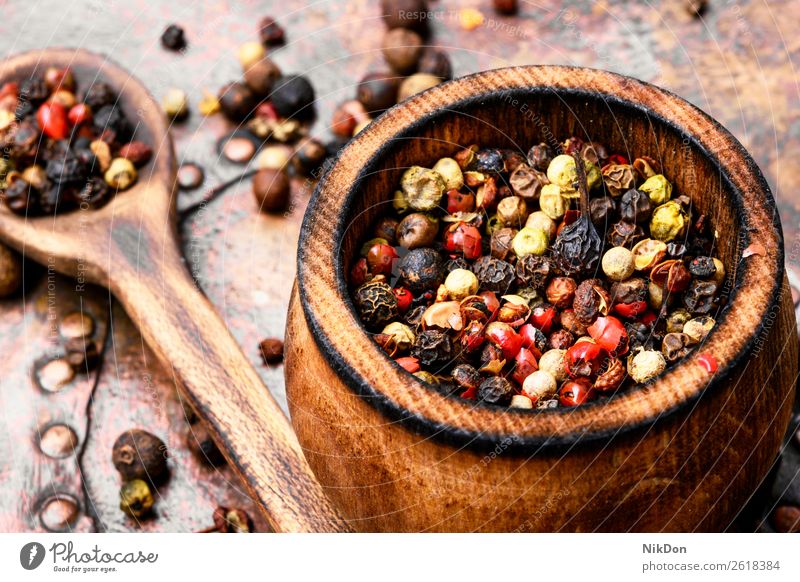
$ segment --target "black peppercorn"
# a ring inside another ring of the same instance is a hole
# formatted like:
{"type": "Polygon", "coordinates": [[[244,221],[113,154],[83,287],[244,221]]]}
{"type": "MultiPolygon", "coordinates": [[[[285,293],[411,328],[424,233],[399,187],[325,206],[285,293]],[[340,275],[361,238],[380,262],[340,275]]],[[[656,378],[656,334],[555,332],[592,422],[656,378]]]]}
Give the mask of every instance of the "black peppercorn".
{"type": "Polygon", "coordinates": [[[381,14],[386,25],[389,29],[401,27],[414,30],[421,34],[426,33],[428,26],[428,6],[426,0],[381,0],[381,14]]]}
{"type": "Polygon", "coordinates": [[[454,355],[452,342],[447,334],[441,331],[431,329],[420,332],[416,336],[414,344],[411,348],[411,355],[417,358],[423,365],[434,367],[444,366],[448,364],[454,355]]]}
{"type": "Polygon", "coordinates": [[[261,19],[258,25],[258,30],[259,38],[262,44],[267,47],[279,45],[285,43],[285,30],[278,24],[274,18],[268,16],[261,19]]]}
{"type": "Polygon", "coordinates": [[[528,162],[533,168],[546,173],[547,168],[554,157],[554,153],[551,147],[544,143],[540,143],[531,147],[527,155],[528,162]]]}
{"type": "Polygon", "coordinates": [[[517,260],[516,265],[516,275],[523,285],[539,290],[543,289],[551,272],[551,261],[547,256],[527,255],[517,260]]]}
{"type": "Polygon", "coordinates": [[[234,82],[221,87],[218,96],[222,112],[232,121],[241,121],[250,115],[257,104],[257,100],[252,92],[245,84],[234,82]]]}
{"type": "Polygon", "coordinates": [[[712,257],[704,256],[699,256],[690,261],[688,266],[691,274],[696,277],[705,278],[712,277],[716,272],[716,267],[712,257]]]}
{"type": "Polygon", "coordinates": [[[180,26],[171,23],[164,31],[161,36],[161,42],[165,49],[176,51],[180,51],[186,47],[186,43],[184,31],[180,26]]]}
{"type": "Polygon", "coordinates": [[[717,291],[717,284],[712,281],[695,280],[690,283],[683,296],[683,302],[687,309],[694,314],[703,315],[710,313],[713,307],[717,291]]]}
{"type": "Polygon", "coordinates": [[[609,224],[615,220],[617,215],[617,205],[615,200],[608,196],[603,196],[598,198],[594,198],[590,200],[590,212],[592,223],[598,228],[605,230],[609,224]]]}
{"type": "Polygon", "coordinates": [[[514,389],[510,382],[504,378],[499,376],[494,376],[484,380],[478,388],[477,396],[480,401],[493,404],[506,405],[510,402],[514,393],[514,389]]]}
{"type": "Polygon", "coordinates": [[[612,226],[608,233],[608,241],[613,246],[623,246],[629,248],[644,238],[644,233],[641,227],[632,223],[624,221],[619,221],[612,226]]]}
{"type": "Polygon", "coordinates": [[[446,53],[438,49],[432,48],[426,48],[419,60],[417,67],[417,72],[431,74],[443,80],[449,80],[453,78],[453,74],[452,65],[449,58],[446,53]]]}
{"type": "Polygon", "coordinates": [[[110,199],[110,190],[105,181],[98,177],[92,177],[87,182],[81,191],[79,196],[82,203],[88,204],[90,208],[96,209],[101,207],[110,199]]]}
{"type": "Polygon", "coordinates": [[[390,72],[378,72],[366,75],[360,82],[357,88],[357,99],[364,107],[367,112],[372,115],[381,113],[396,103],[401,78],[390,72]]]}
{"type": "Polygon", "coordinates": [[[469,262],[462,257],[457,257],[447,261],[445,264],[445,272],[448,274],[454,270],[459,269],[464,269],[469,270],[470,266],[469,262]]]}
{"type": "Polygon", "coordinates": [[[404,320],[409,326],[414,327],[418,326],[422,322],[422,317],[427,309],[427,305],[419,305],[417,306],[412,306],[407,313],[404,320]]]}
{"type": "Polygon", "coordinates": [[[435,290],[443,282],[445,274],[444,263],[441,256],[434,250],[430,248],[419,248],[410,251],[399,263],[399,273],[406,286],[415,294],[429,290],[435,290]]]}
{"type": "Polygon", "coordinates": [[[368,327],[377,328],[382,326],[398,315],[398,301],[390,286],[381,281],[369,281],[359,287],[355,293],[354,300],[362,320],[368,327]]]}
{"type": "Polygon", "coordinates": [[[111,129],[115,134],[117,140],[122,143],[129,141],[132,135],[133,128],[125,116],[120,107],[113,105],[106,105],[95,111],[93,118],[93,125],[98,134],[106,130],[111,129]]]}
{"type": "Polygon", "coordinates": [[[476,152],[476,171],[483,173],[499,174],[505,170],[505,165],[502,153],[499,149],[481,149],[476,152]]]}
{"type": "Polygon", "coordinates": [[[166,474],[168,453],[166,446],[161,439],[146,431],[139,429],[131,429],[121,434],[113,445],[112,458],[114,465],[125,482],[137,479],[148,481],[157,481],[166,474]]]}
{"type": "Polygon", "coordinates": [[[45,167],[47,177],[55,184],[59,185],[80,183],[84,181],[86,177],[86,169],[77,156],[69,150],[62,158],[56,158],[48,160],[45,167]]]}
{"type": "Polygon", "coordinates": [[[271,98],[273,105],[280,115],[286,118],[294,118],[304,120],[313,118],[315,113],[314,109],[315,93],[313,87],[307,78],[301,75],[288,75],[282,77],[275,82],[271,98]]]}
{"type": "Polygon", "coordinates": [[[83,100],[85,104],[89,105],[92,111],[97,111],[108,105],[114,105],[117,100],[117,96],[111,87],[105,83],[95,83],[88,88],[84,96],[83,100]]]}
{"type": "Polygon", "coordinates": [[[39,197],[39,193],[29,184],[25,180],[17,179],[7,188],[3,196],[3,200],[9,209],[16,214],[21,215],[29,214],[36,215],[38,209],[35,205],[39,197]],[[33,201],[34,205],[29,204],[33,201]]]}
{"type": "Polygon", "coordinates": [[[491,256],[484,256],[476,260],[471,269],[478,279],[480,284],[480,288],[498,293],[506,293],[514,282],[516,278],[516,273],[514,267],[509,263],[491,256]]]}
{"type": "Polygon", "coordinates": [[[623,220],[632,223],[641,223],[650,220],[652,214],[653,206],[647,194],[637,189],[629,189],[622,197],[620,201],[620,215],[623,220]]]}
{"type": "Polygon", "coordinates": [[[327,156],[327,151],[324,145],[318,139],[310,138],[300,144],[296,150],[293,159],[294,166],[301,174],[316,177],[317,171],[327,156]]]}
{"type": "Polygon", "coordinates": [[[454,381],[462,388],[466,390],[473,389],[471,390],[477,389],[481,381],[481,375],[471,364],[460,364],[452,370],[451,375],[454,381]]]}
{"type": "Polygon", "coordinates": [[[30,101],[31,103],[38,104],[46,100],[50,96],[50,91],[47,87],[44,79],[36,77],[24,80],[20,85],[19,90],[20,100],[25,101],[30,101]]]}

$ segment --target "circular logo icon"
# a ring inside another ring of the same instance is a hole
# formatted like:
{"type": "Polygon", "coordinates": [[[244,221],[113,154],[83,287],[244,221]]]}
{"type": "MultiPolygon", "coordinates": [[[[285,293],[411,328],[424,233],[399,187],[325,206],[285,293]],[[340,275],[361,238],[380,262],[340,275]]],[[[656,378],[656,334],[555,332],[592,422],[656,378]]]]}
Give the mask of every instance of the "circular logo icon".
{"type": "Polygon", "coordinates": [[[20,562],[23,568],[27,570],[33,570],[41,565],[45,557],[46,552],[44,546],[37,542],[30,542],[23,546],[20,552],[20,562]]]}

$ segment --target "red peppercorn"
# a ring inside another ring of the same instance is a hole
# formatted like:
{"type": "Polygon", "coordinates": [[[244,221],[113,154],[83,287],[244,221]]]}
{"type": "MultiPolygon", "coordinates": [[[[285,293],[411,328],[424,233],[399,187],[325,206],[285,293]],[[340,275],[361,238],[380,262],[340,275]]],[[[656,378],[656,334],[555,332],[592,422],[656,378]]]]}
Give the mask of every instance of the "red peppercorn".
{"type": "Polygon", "coordinates": [[[398,302],[398,308],[400,313],[404,313],[408,311],[414,298],[412,293],[407,289],[403,287],[394,288],[393,291],[397,298],[398,302]]]}
{"type": "Polygon", "coordinates": [[[419,361],[417,358],[409,356],[405,357],[401,357],[394,360],[397,363],[407,371],[413,374],[421,369],[419,361]]]}
{"type": "Polygon", "coordinates": [[[623,324],[620,320],[612,316],[604,317],[600,316],[592,325],[587,328],[587,331],[599,346],[611,353],[617,355],[621,355],[628,351],[628,336],[623,324]]]}
{"type": "Polygon", "coordinates": [[[529,375],[538,370],[538,363],[533,351],[522,347],[515,358],[515,366],[511,376],[520,386],[529,375]]]}
{"type": "Polygon", "coordinates": [[[0,98],[10,95],[17,97],[19,93],[19,87],[18,83],[14,82],[6,82],[0,89],[0,98]]]}
{"type": "Polygon", "coordinates": [[[515,358],[522,347],[523,339],[510,325],[500,322],[492,322],[486,326],[486,337],[491,343],[502,350],[504,358],[508,361],[515,358]]]}
{"type": "Polygon", "coordinates": [[[354,265],[351,270],[350,279],[351,284],[355,287],[359,287],[366,282],[369,275],[369,268],[365,258],[360,258],[354,265]]]}
{"type": "Polygon", "coordinates": [[[609,156],[606,166],[607,165],[628,165],[629,162],[627,158],[619,154],[613,154],[609,156]]]}
{"type": "Polygon", "coordinates": [[[639,318],[639,322],[645,325],[649,325],[657,320],[657,315],[653,311],[647,310],[639,318]]]}
{"type": "Polygon", "coordinates": [[[563,228],[577,221],[580,216],[580,211],[572,209],[566,211],[561,222],[558,227],[556,233],[557,235],[560,234],[563,228]]]}
{"type": "Polygon", "coordinates": [[[479,230],[474,226],[461,222],[459,222],[448,228],[445,234],[445,241],[444,246],[447,251],[452,252],[462,253],[465,259],[472,260],[479,258],[482,254],[481,235],[479,230]]]}
{"type": "Polygon", "coordinates": [[[710,374],[714,374],[718,369],[718,364],[715,357],[708,353],[702,353],[697,356],[697,362],[710,374]]]}
{"type": "Polygon", "coordinates": [[[278,121],[280,118],[280,116],[272,103],[268,102],[263,102],[256,107],[255,113],[255,117],[271,121],[278,121]]]}
{"type": "Polygon", "coordinates": [[[558,395],[560,405],[567,407],[577,406],[582,404],[593,398],[594,394],[591,381],[587,378],[581,377],[565,382],[559,391],[558,395]]]}
{"type": "Polygon", "coordinates": [[[500,303],[493,291],[484,291],[479,294],[491,315],[489,319],[492,320],[495,318],[499,310],[500,303]]]}
{"type": "Polygon", "coordinates": [[[612,310],[622,317],[631,319],[644,312],[647,310],[647,301],[635,301],[627,304],[620,303],[613,306],[612,310]]]}
{"type": "Polygon", "coordinates": [[[377,243],[369,249],[366,260],[372,274],[391,274],[393,265],[399,256],[393,247],[387,244],[377,243]]]}
{"type": "Polygon", "coordinates": [[[529,321],[534,326],[544,333],[549,333],[550,329],[556,318],[557,314],[556,309],[551,305],[545,304],[541,304],[533,308],[529,321]]]}
{"type": "Polygon", "coordinates": [[[465,351],[468,353],[474,352],[482,346],[485,339],[483,331],[484,331],[484,326],[480,321],[472,320],[465,328],[460,337],[460,342],[465,351]]]}
{"type": "Polygon", "coordinates": [[[567,371],[571,377],[582,376],[594,376],[598,374],[602,368],[603,362],[608,355],[605,349],[592,341],[583,340],[579,341],[567,350],[565,357],[565,364],[567,371]]]}
{"type": "Polygon", "coordinates": [[[451,214],[458,212],[472,212],[475,208],[475,196],[471,193],[464,193],[454,189],[447,192],[447,212],[451,214]]]}
{"type": "Polygon", "coordinates": [[[90,107],[84,103],[80,103],[75,105],[69,110],[68,119],[72,126],[77,126],[91,121],[92,117],[92,112],[90,107]]]}
{"type": "Polygon", "coordinates": [[[477,393],[478,387],[471,387],[466,390],[460,394],[461,398],[469,400],[475,400],[477,397],[477,393]]]}
{"type": "Polygon", "coordinates": [[[542,332],[529,323],[521,327],[518,332],[523,340],[523,347],[528,350],[530,350],[537,359],[541,357],[541,351],[537,344],[539,338],[543,336],[542,332]]]}
{"type": "Polygon", "coordinates": [[[50,101],[41,105],[37,113],[37,121],[43,132],[49,137],[56,140],[65,139],[69,134],[69,130],[67,120],[67,111],[61,103],[54,101],[50,101]]]}

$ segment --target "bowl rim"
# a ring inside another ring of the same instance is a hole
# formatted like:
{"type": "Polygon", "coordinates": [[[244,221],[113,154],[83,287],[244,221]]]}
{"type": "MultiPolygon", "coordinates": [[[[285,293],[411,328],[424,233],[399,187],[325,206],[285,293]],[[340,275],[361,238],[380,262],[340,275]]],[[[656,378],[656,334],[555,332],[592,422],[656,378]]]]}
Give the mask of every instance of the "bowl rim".
{"type": "Polygon", "coordinates": [[[515,450],[558,448],[602,440],[637,429],[641,429],[696,403],[705,393],[724,383],[769,326],[764,316],[779,302],[783,280],[783,235],[775,202],[766,180],[745,148],[719,123],[693,105],[669,91],[636,79],[603,70],[554,65],[532,65],[484,71],[441,84],[390,108],[347,144],[322,176],[310,200],[300,232],[297,259],[298,291],[307,325],[326,362],[350,388],[382,414],[420,433],[459,447],[484,448],[500,445],[515,450]],[[723,190],[730,191],[735,212],[741,225],[738,233],[742,247],[762,243],[767,253],[740,260],[727,304],[703,348],[714,355],[720,366],[712,376],[690,358],[679,362],[647,386],[617,394],[601,403],[564,410],[539,412],[487,406],[447,396],[410,375],[381,351],[355,316],[345,280],[339,247],[353,200],[370,167],[391,147],[394,136],[405,135],[450,110],[456,110],[500,97],[546,92],[596,99],[630,110],[637,110],[673,130],[705,155],[723,182],[723,190]],[[341,323],[357,326],[359,333],[341,334],[341,323]],[[745,309],[744,305],[762,305],[761,310],[745,309]],[[757,283],[772,279],[772,286],[757,283]]]}

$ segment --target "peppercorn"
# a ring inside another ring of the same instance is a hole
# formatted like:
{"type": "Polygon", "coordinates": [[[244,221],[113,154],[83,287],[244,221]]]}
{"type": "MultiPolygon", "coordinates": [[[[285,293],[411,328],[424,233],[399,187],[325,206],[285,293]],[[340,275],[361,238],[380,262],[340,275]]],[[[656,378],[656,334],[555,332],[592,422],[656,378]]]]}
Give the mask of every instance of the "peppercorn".
{"type": "Polygon", "coordinates": [[[691,316],[688,311],[682,308],[678,308],[668,314],[666,321],[666,329],[667,333],[679,333],[683,330],[685,323],[691,319],[691,316]]]}
{"type": "Polygon", "coordinates": [[[527,206],[525,201],[522,197],[516,196],[509,196],[501,200],[497,207],[497,215],[503,225],[515,228],[522,228],[527,218],[528,214],[527,206]]]}
{"type": "Polygon", "coordinates": [[[397,253],[391,245],[379,243],[372,246],[369,251],[366,258],[370,271],[373,275],[379,274],[390,275],[394,264],[399,257],[397,253]]]}
{"type": "Polygon", "coordinates": [[[401,259],[398,269],[400,276],[410,290],[415,294],[430,290],[435,290],[444,281],[444,263],[439,253],[430,248],[418,248],[411,251],[401,259]]]}
{"type": "Polygon", "coordinates": [[[374,328],[383,326],[398,315],[398,301],[390,286],[383,282],[373,280],[365,283],[356,290],[354,300],[362,321],[369,327],[374,328]]]}
{"type": "Polygon", "coordinates": [[[397,244],[410,250],[418,248],[431,246],[435,239],[438,233],[438,221],[433,217],[424,213],[412,213],[403,218],[397,226],[395,233],[397,244]]]}
{"type": "Polygon", "coordinates": [[[442,178],[444,182],[446,190],[460,190],[464,185],[464,179],[462,171],[458,164],[453,158],[445,157],[437,161],[432,170],[438,173],[442,178]]]}
{"type": "Polygon", "coordinates": [[[399,85],[397,95],[397,102],[403,101],[415,95],[433,87],[441,83],[441,80],[438,76],[427,73],[416,73],[404,79],[399,85]]]}
{"type": "Polygon", "coordinates": [[[175,24],[171,24],[163,32],[160,39],[162,44],[166,49],[174,51],[182,51],[187,45],[183,28],[175,24]]]}
{"type": "Polygon", "coordinates": [[[281,78],[282,74],[280,68],[269,58],[263,57],[246,67],[243,75],[244,81],[256,96],[261,97],[265,97],[269,96],[276,82],[281,78]]]}
{"type": "Polygon", "coordinates": [[[267,16],[259,20],[258,29],[258,35],[262,44],[267,47],[279,45],[283,44],[285,41],[285,31],[277,22],[274,18],[267,16]]]}
{"type": "Polygon", "coordinates": [[[534,289],[542,290],[552,270],[551,260],[547,257],[536,255],[527,255],[518,259],[516,263],[516,276],[522,283],[534,289]]]}
{"type": "Polygon", "coordinates": [[[214,441],[209,431],[203,423],[196,423],[188,427],[186,438],[186,443],[189,450],[202,462],[213,467],[219,466],[225,464],[225,459],[222,453],[214,441]]]}
{"type": "Polygon", "coordinates": [[[494,231],[491,236],[490,245],[490,252],[493,257],[503,260],[508,260],[513,252],[512,243],[513,239],[517,232],[515,229],[505,227],[494,231]]]}
{"type": "Polygon", "coordinates": [[[395,28],[387,31],[384,37],[381,49],[384,57],[393,70],[402,75],[409,74],[415,70],[423,51],[423,41],[419,34],[411,30],[403,28],[395,28]]]}
{"type": "Polygon", "coordinates": [[[695,343],[701,343],[715,325],[715,320],[709,316],[700,316],[686,322],[683,327],[682,332],[690,338],[695,343]]]}
{"type": "Polygon", "coordinates": [[[302,120],[310,120],[315,114],[314,106],[315,94],[313,87],[307,78],[301,75],[287,75],[275,80],[271,96],[272,105],[283,118],[294,118],[302,120]]]}
{"type": "Polygon", "coordinates": [[[638,189],[647,195],[654,206],[658,206],[663,204],[670,200],[672,193],[672,184],[661,174],[650,176],[638,189]]]}
{"type": "Polygon", "coordinates": [[[399,28],[405,28],[414,30],[421,34],[425,34],[428,28],[427,19],[429,18],[428,11],[428,5],[426,0],[381,0],[381,15],[388,29],[399,28]]]}
{"type": "Polygon", "coordinates": [[[628,359],[628,373],[635,382],[643,384],[648,382],[653,379],[664,371],[666,367],[666,361],[661,353],[657,351],[638,348],[628,359]]]}
{"type": "Polygon", "coordinates": [[[516,0],[493,0],[493,6],[496,12],[503,15],[514,15],[517,11],[517,4],[516,0]]]}
{"type": "Polygon", "coordinates": [[[651,239],[644,239],[633,246],[632,253],[634,260],[634,266],[635,270],[648,272],[659,263],[661,263],[666,254],[667,246],[663,241],[651,239]]]}
{"type": "MultiPolygon", "coordinates": [[[[139,141],[134,141],[121,146],[118,152],[118,157],[127,159],[133,163],[136,167],[140,167],[146,164],[150,159],[152,155],[152,149],[146,143],[139,141]]],[[[92,144],[104,144],[106,143],[96,139],[92,144]]],[[[92,151],[98,158],[100,156],[93,146],[92,151]]],[[[101,171],[103,168],[103,164],[101,159],[101,171]]]]}
{"type": "Polygon", "coordinates": [[[690,272],[693,276],[706,279],[712,277],[716,274],[716,267],[712,257],[700,256],[701,257],[696,257],[690,261],[688,267],[690,272]]]}
{"type": "Polygon", "coordinates": [[[628,247],[632,247],[644,237],[644,231],[640,226],[624,221],[619,221],[613,225],[608,235],[608,241],[613,246],[628,247]]]}
{"type": "Polygon", "coordinates": [[[173,88],[167,91],[162,101],[162,106],[167,117],[175,121],[180,121],[187,118],[189,111],[186,93],[179,89],[173,88]]]}
{"type": "Polygon", "coordinates": [[[506,293],[513,283],[516,277],[515,268],[509,263],[490,256],[482,256],[472,264],[472,270],[478,278],[480,284],[480,288],[498,293],[506,293]]]}
{"type": "Polygon", "coordinates": [[[612,357],[608,361],[596,380],[593,385],[593,390],[603,393],[609,393],[615,391],[623,382],[627,374],[625,367],[619,359],[612,357]]]}
{"type": "Polygon", "coordinates": [[[688,226],[688,216],[679,203],[675,200],[671,200],[654,209],[650,224],[650,231],[651,237],[666,242],[682,237],[685,233],[688,226]]]}
{"type": "Polygon", "coordinates": [[[556,393],[558,388],[556,378],[550,373],[540,368],[531,374],[524,380],[522,388],[523,393],[529,397],[534,403],[543,400],[550,398],[556,393]]]}
{"type": "Polygon", "coordinates": [[[232,121],[237,122],[241,121],[248,117],[254,109],[257,103],[256,97],[247,85],[242,83],[234,82],[224,86],[219,90],[218,97],[220,107],[224,115],[232,121]]]}
{"type": "Polygon", "coordinates": [[[640,190],[633,188],[624,193],[620,201],[620,215],[623,220],[632,223],[639,223],[646,222],[652,214],[653,204],[647,194],[640,190]]]}
{"type": "Polygon", "coordinates": [[[451,341],[448,335],[440,330],[430,329],[418,333],[415,339],[415,342],[411,349],[411,356],[418,358],[423,365],[433,367],[440,367],[448,364],[454,355],[451,341]]]}
{"type": "Polygon", "coordinates": [[[453,78],[452,64],[447,54],[440,50],[432,47],[427,47],[423,52],[418,62],[417,68],[417,72],[430,74],[436,76],[444,82],[453,78]]]}
{"type": "Polygon", "coordinates": [[[505,162],[502,153],[499,149],[489,148],[477,150],[475,154],[475,171],[485,174],[499,174],[505,171],[505,162]]]}
{"type": "Polygon", "coordinates": [[[284,354],[284,346],[283,341],[277,338],[266,338],[259,343],[259,351],[263,360],[266,365],[274,365],[282,362],[284,354]]]}
{"type": "MultiPolygon", "coordinates": [[[[532,322],[524,325],[519,329],[519,333],[523,340],[523,347],[533,350],[540,353],[544,352],[548,349],[547,338],[544,331],[549,331],[550,323],[542,325],[540,322],[534,322],[535,317],[531,317],[532,322]]],[[[541,304],[536,306],[534,311],[555,313],[551,307],[544,307],[548,304],[541,304]]]]}
{"type": "Polygon", "coordinates": [[[416,210],[420,210],[425,211],[434,209],[438,206],[445,190],[445,183],[442,177],[435,171],[417,166],[413,166],[405,171],[401,179],[401,187],[410,207],[416,210]]]}
{"type": "Polygon", "coordinates": [[[608,196],[603,196],[598,198],[593,198],[590,202],[590,212],[592,223],[597,227],[605,230],[610,223],[617,217],[617,204],[615,200],[608,196]]]}
{"type": "Polygon", "coordinates": [[[477,390],[477,397],[479,401],[492,404],[503,405],[509,404],[514,393],[514,388],[508,380],[500,376],[493,376],[482,381],[477,390]]]}
{"type": "Polygon", "coordinates": [[[113,105],[117,102],[117,97],[113,89],[108,84],[100,82],[92,84],[87,90],[83,98],[83,102],[89,106],[93,111],[97,111],[106,106],[113,105]]]}
{"type": "Polygon", "coordinates": [[[359,83],[357,89],[357,100],[362,104],[369,115],[375,115],[381,113],[396,103],[398,95],[401,79],[391,72],[377,72],[366,75],[359,83]]]}
{"type": "Polygon", "coordinates": [[[478,280],[474,273],[465,269],[456,269],[448,274],[444,282],[450,298],[457,301],[477,293],[479,286],[478,280]]]}
{"type": "Polygon", "coordinates": [[[112,454],[112,460],[115,467],[125,481],[140,479],[156,482],[166,475],[168,453],[167,448],[163,441],[149,432],[139,429],[130,429],[119,436],[113,445],[112,454]]]}
{"type": "Polygon", "coordinates": [[[517,257],[523,257],[529,255],[543,255],[549,247],[549,238],[546,232],[543,230],[526,226],[519,231],[515,236],[512,242],[513,249],[517,257]]]}
{"type": "Polygon", "coordinates": [[[634,257],[631,251],[621,246],[617,246],[606,251],[602,258],[602,268],[607,277],[613,281],[621,281],[627,279],[633,275],[634,271],[634,257]]]}
{"type": "Polygon", "coordinates": [[[667,333],[664,337],[662,344],[662,353],[665,359],[669,363],[674,363],[688,354],[691,349],[691,345],[693,341],[687,334],[681,333],[667,333]]]}
{"type": "Polygon", "coordinates": [[[207,117],[218,113],[221,109],[221,104],[219,98],[206,90],[204,90],[203,94],[198,103],[198,110],[200,114],[207,117]]]}
{"type": "Polygon", "coordinates": [[[104,175],[105,182],[112,188],[120,191],[128,189],[136,182],[138,175],[135,166],[128,160],[124,158],[114,158],[111,162],[108,169],[104,175]]]}
{"type": "Polygon", "coordinates": [[[559,309],[563,309],[571,305],[573,302],[577,284],[573,278],[569,277],[555,277],[550,282],[546,290],[546,296],[548,301],[559,309]]]}
{"type": "Polygon", "coordinates": [[[690,283],[683,296],[683,303],[690,312],[694,314],[706,315],[712,310],[716,298],[717,288],[717,284],[712,281],[695,280],[690,283]]]}
{"type": "Polygon", "coordinates": [[[565,363],[566,349],[550,349],[543,353],[538,362],[540,371],[547,373],[558,382],[565,380],[568,376],[565,363]]]}
{"type": "Polygon", "coordinates": [[[565,200],[558,185],[554,184],[547,184],[542,187],[539,199],[540,208],[547,216],[553,220],[560,220],[565,214],[567,207],[565,200]]]}
{"type": "Polygon", "coordinates": [[[279,169],[275,169],[263,168],[258,170],[253,177],[252,184],[253,194],[259,206],[259,211],[267,213],[284,211],[289,202],[291,191],[291,184],[287,173],[279,169]]]}
{"type": "Polygon", "coordinates": [[[603,315],[607,315],[610,304],[610,296],[599,279],[589,279],[581,282],[576,289],[573,307],[575,314],[581,322],[588,323],[593,321],[598,314],[603,315]]]}
{"type": "Polygon", "coordinates": [[[602,179],[605,186],[610,195],[614,197],[618,197],[631,189],[635,188],[636,182],[636,174],[634,169],[631,165],[625,164],[610,164],[602,169],[602,179]]]}
{"type": "Polygon", "coordinates": [[[574,343],[574,337],[569,331],[562,329],[551,333],[548,339],[548,348],[553,349],[566,349],[574,343]]]}
{"type": "Polygon", "coordinates": [[[516,394],[512,396],[509,406],[513,408],[529,409],[533,409],[533,402],[528,396],[521,394],[516,394]]]}
{"type": "Polygon", "coordinates": [[[689,284],[691,277],[683,262],[679,260],[667,260],[655,266],[651,271],[650,276],[652,281],[656,284],[664,288],[671,293],[677,293],[685,290],[689,284]]]}
{"type": "Polygon", "coordinates": [[[139,479],[134,480],[124,483],[120,491],[120,509],[130,516],[137,519],[143,517],[149,513],[154,503],[153,495],[147,482],[139,479]]]}
{"type": "Polygon", "coordinates": [[[116,141],[124,143],[132,136],[133,128],[121,109],[115,105],[107,105],[98,109],[93,107],[94,114],[92,120],[94,129],[100,134],[108,130],[112,130],[116,138],[116,141]]]}

